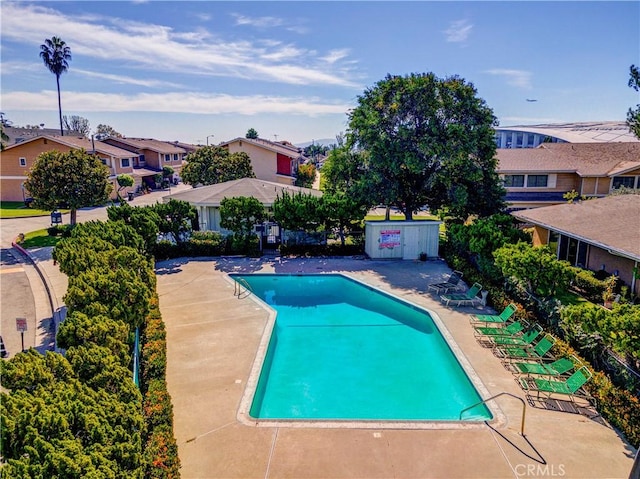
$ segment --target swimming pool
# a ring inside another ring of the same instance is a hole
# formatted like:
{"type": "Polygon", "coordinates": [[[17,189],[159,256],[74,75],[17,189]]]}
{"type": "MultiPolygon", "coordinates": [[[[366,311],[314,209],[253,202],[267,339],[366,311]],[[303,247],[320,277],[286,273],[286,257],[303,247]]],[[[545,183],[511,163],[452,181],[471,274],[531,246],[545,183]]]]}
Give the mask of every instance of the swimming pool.
{"type": "MultiPolygon", "coordinates": [[[[249,416],[256,419],[299,420],[430,421],[458,421],[462,409],[481,401],[481,397],[428,312],[390,295],[342,275],[332,274],[309,275],[231,274],[232,279],[246,281],[255,295],[274,309],[277,315],[264,356],[261,360],[261,368],[249,409],[249,416]]],[[[480,406],[464,416],[466,420],[484,421],[493,418],[486,406],[480,406]]]]}

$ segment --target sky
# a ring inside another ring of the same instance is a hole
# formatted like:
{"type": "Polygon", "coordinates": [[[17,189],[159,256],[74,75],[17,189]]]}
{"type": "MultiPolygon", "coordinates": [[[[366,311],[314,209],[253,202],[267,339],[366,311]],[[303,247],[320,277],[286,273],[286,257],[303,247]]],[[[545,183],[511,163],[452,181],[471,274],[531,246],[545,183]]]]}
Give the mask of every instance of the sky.
{"type": "Polygon", "coordinates": [[[640,63],[640,2],[460,1],[349,1],[258,1],[82,1],[29,2],[4,0],[0,3],[0,107],[4,118],[17,126],[44,123],[46,129],[59,127],[55,76],[47,70],[39,56],[41,43],[57,35],[71,48],[72,61],[60,80],[63,114],[87,117],[92,129],[106,123],[125,136],[214,145],[243,135],[252,127],[263,138],[297,144],[322,139],[332,139],[348,129],[348,112],[357,106],[358,97],[386,76],[433,72],[438,77],[460,76],[475,86],[502,126],[583,121],[625,121],[627,110],[639,103],[638,93],[628,87],[630,65],[640,63]]]}

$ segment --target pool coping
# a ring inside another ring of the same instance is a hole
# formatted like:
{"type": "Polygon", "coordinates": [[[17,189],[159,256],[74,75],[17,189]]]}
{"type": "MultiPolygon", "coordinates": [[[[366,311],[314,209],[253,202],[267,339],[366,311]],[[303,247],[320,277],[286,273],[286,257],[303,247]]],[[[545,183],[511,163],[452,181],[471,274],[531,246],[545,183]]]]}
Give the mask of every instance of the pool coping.
{"type": "MultiPolygon", "coordinates": [[[[292,276],[331,275],[344,277],[360,285],[380,292],[406,304],[410,307],[427,313],[430,315],[449,348],[494,418],[487,420],[446,421],[426,420],[398,420],[394,421],[374,420],[276,419],[261,419],[250,416],[249,412],[258,383],[277,316],[277,311],[252,292],[248,297],[268,312],[268,316],[238,408],[236,416],[237,420],[244,425],[256,427],[311,428],[364,429],[445,430],[460,430],[481,429],[489,425],[500,428],[507,424],[507,417],[496,403],[490,400],[491,394],[482,381],[444,323],[436,312],[407,300],[389,291],[384,290],[345,273],[328,272],[326,273],[290,273],[281,275],[292,276]]],[[[239,273],[224,274],[225,280],[235,285],[236,281],[230,275],[239,273]]],[[[258,275],[278,275],[278,273],[251,273],[258,275]]],[[[480,402],[469,406],[481,405],[480,402]]]]}

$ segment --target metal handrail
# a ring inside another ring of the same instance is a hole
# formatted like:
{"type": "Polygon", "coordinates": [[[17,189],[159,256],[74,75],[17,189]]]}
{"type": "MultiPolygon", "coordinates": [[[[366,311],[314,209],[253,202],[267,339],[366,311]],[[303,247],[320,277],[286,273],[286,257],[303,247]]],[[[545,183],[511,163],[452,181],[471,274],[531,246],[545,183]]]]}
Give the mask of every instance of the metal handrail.
{"type": "Polygon", "coordinates": [[[245,289],[244,293],[248,293],[245,297],[249,296],[249,294],[253,293],[253,291],[249,283],[243,278],[236,278],[235,281],[234,292],[234,296],[237,296],[239,300],[240,299],[243,292],[242,289],[243,285],[245,289]]]}
{"type": "Polygon", "coordinates": [[[523,407],[521,423],[521,429],[520,434],[524,437],[524,432],[526,409],[526,404],[524,400],[520,397],[510,393],[506,392],[502,392],[495,395],[485,399],[464,409],[460,413],[459,420],[462,420],[463,413],[467,411],[485,403],[489,401],[497,398],[501,396],[506,395],[518,399],[522,403],[523,407]]]}

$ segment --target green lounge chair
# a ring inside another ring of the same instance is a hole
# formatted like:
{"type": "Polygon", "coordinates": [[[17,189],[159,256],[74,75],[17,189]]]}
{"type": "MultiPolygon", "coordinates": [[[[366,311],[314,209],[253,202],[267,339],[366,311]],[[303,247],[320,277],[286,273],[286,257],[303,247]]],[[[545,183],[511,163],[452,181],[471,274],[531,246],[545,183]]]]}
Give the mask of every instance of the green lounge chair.
{"type": "Polygon", "coordinates": [[[582,366],[582,364],[575,356],[571,356],[574,360],[565,357],[556,360],[550,363],[536,362],[517,362],[513,363],[514,372],[518,374],[524,374],[529,376],[534,375],[541,375],[553,377],[560,377],[575,368],[576,364],[582,366]]]}
{"type": "Polygon", "coordinates": [[[542,333],[542,328],[536,325],[534,327],[530,328],[521,335],[503,336],[505,335],[491,336],[489,337],[490,341],[496,346],[518,346],[525,347],[531,345],[542,333]]]}
{"type": "Polygon", "coordinates": [[[476,337],[483,336],[513,336],[523,332],[526,328],[527,324],[523,321],[516,321],[506,325],[497,325],[493,327],[487,326],[479,326],[474,328],[474,334],[476,337]]]}
{"type": "Polygon", "coordinates": [[[531,402],[531,393],[536,393],[536,397],[539,399],[541,395],[550,398],[554,395],[566,396],[571,402],[575,404],[574,398],[579,397],[586,398],[590,403],[593,399],[582,387],[588,382],[592,375],[586,366],[584,366],[577,370],[570,376],[564,380],[560,379],[557,380],[533,377],[523,377],[519,378],[520,384],[531,402]]]}
{"type": "Polygon", "coordinates": [[[427,290],[433,290],[436,294],[447,293],[451,291],[458,291],[464,287],[460,284],[463,274],[463,273],[459,271],[454,271],[449,277],[446,282],[434,283],[429,285],[427,290]]]}
{"type": "Polygon", "coordinates": [[[515,304],[511,303],[498,315],[471,315],[470,320],[472,323],[501,323],[503,324],[509,321],[510,319],[517,310],[515,304]]]}
{"type": "Polygon", "coordinates": [[[476,295],[482,290],[482,286],[478,283],[474,283],[470,289],[465,293],[459,293],[445,294],[440,296],[442,302],[449,306],[451,305],[456,306],[474,306],[482,300],[476,295]]]}
{"type": "Polygon", "coordinates": [[[549,335],[546,335],[534,345],[525,347],[523,346],[515,346],[499,347],[494,349],[494,354],[495,354],[504,361],[525,360],[535,360],[537,361],[546,359],[550,357],[550,352],[555,342],[555,338],[549,335]]]}

